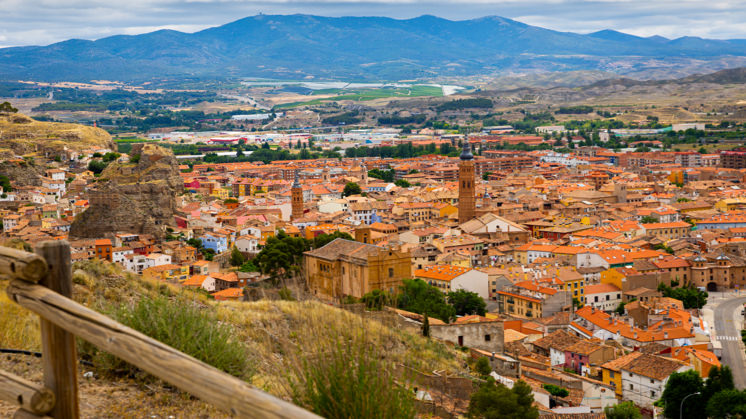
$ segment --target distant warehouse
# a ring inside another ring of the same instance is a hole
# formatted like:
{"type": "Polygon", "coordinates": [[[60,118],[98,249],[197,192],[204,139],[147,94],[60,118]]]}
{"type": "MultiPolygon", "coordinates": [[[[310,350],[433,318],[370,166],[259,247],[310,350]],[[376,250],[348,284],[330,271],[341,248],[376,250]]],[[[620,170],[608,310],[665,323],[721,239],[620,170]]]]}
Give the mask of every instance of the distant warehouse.
{"type": "MultiPolygon", "coordinates": [[[[261,121],[270,119],[273,114],[265,113],[263,114],[253,114],[237,115],[233,115],[231,119],[235,120],[246,121],[261,121]]],[[[282,113],[277,113],[276,116],[282,116],[282,113]]]]}

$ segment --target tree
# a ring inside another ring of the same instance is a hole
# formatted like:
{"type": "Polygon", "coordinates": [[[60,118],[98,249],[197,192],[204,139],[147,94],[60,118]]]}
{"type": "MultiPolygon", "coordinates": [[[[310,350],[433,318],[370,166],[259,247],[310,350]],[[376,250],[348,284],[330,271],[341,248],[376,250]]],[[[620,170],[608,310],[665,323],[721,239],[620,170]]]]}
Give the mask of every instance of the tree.
{"type": "Polygon", "coordinates": [[[645,216],[641,218],[640,222],[643,224],[650,224],[657,223],[660,221],[656,218],[651,216],[645,216]]]}
{"type": "Polygon", "coordinates": [[[562,387],[551,384],[544,384],[543,387],[546,390],[553,396],[563,398],[563,397],[567,397],[569,395],[569,391],[566,389],[562,387]]]}
{"type": "Polygon", "coordinates": [[[457,315],[469,315],[476,314],[482,316],[486,315],[486,302],[476,293],[463,290],[456,290],[458,291],[449,292],[447,296],[448,303],[453,306],[457,315]]]}
{"type": "Polygon", "coordinates": [[[11,192],[12,188],[10,183],[10,179],[6,176],[4,175],[0,175],[0,186],[4,192],[11,192]]]}
{"type": "Polygon", "coordinates": [[[425,337],[430,337],[430,333],[429,316],[425,312],[422,327],[422,335],[425,337]]]}
{"type": "Polygon", "coordinates": [[[88,165],[88,170],[89,170],[95,174],[99,174],[103,172],[103,170],[107,167],[107,163],[100,160],[91,160],[88,165]]]}
{"type": "Polygon", "coordinates": [[[401,309],[421,314],[427,313],[447,323],[451,321],[456,315],[455,309],[451,305],[447,304],[444,294],[436,288],[419,279],[408,279],[403,281],[398,298],[397,306],[401,309]]]}
{"type": "Polygon", "coordinates": [[[233,266],[242,266],[246,261],[246,259],[244,255],[238,250],[236,246],[233,246],[231,253],[230,260],[230,264],[233,266]]]}
{"type": "Polygon", "coordinates": [[[715,367],[711,368],[708,374],[708,378],[705,383],[703,393],[704,398],[709,400],[711,397],[720,392],[726,390],[730,390],[735,388],[732,373],[730,367],[724,364],[721,368],[715,367]]]}
{"type": "Polygon", "coordinates": [[[14,107],[10,104],[11,103],[6,101],[2,103],[0,103],[0,113],[14,113],[18,112],[18,109],[14,107]]]}
{"type": "Polygon", "coordinates": [[[715,419],[738,418],[746,418],[746,392],[733,389],[729,389],[718,392],[711,397],[707,403],[706,408],[707,417],[715,419]]]}
{"type": "Polygon", "coordinates": [[[618,404],[614,406],[608,406],[604,409],[604,413],[607,419],[641,419],[642,416],[638,408],[631,401],[627,401],[618,404]]]}
{"type": "Polygon", "coordinates": [[[482,376],[488,376],[492,371],[492,369],[489,361],[487,357],[480,357],[477,361],[475,365],[475,371],[482,376]]]}
{"type": "Polygon", "coordinates": [[[411,186],[410,182],[404,179],[399,179],[394,182],[396,186],[402,187],[403,188],[407,188],[411,186]]]}
{"type": "Polygon", "coordinates": [[[673,298],[682,301],[685,308],[688,309],[695,308],[700,309],[707,303],[708,293],[700,290],[691,285],[687,287],[672,288],[662,283],[658,286],[658,290],[662,293],[664,297],[673,298]]]}
{"type": "Polygon", "coordinates": [[[618,314],[620,315],[624,315],[625,311],[625,307],[626,303],[624,302],[620,302],[617,307],[614,311],[618,314]]]}
{"type": "Polygon", "coordinates": [[[689,370],[684,372],[671,374],[664,390],[661,398],[664,408],[664,415],[668,418],[680,418],[680,406],[683,399],[688,396],[685,408],[687,418],[696,419],[706,419],[705,409],[706,401],[703,402],[702,394],[689,396],[690,395],[704,390],[703,381],[699,374],[693,370],[689,370]]]}
{"type": "Polygon", "coordinates": [[[112,152],[107,152],[107,153],[103,155],[103,161],[108,163],[112,161],[117,160],[121,155],[120,153],[112,152]]]}
{"type": "Polygon", "coordinates": [[[356,183],[354,182],[349,182],[345,185],[342,196],[346,197],[352,195],[358,195],[362,193],[361,187],[356,183]]]}
{"type": "Polygon", "coordinates": [[[515,419],[534,419],[538,418],[538,410],[532,405],[533,401],[533,397],[531,387],[520,379],[511,390],[502,384],[496,383],[493,378],[489,377],[486,383],[482,384],[477,392],[471,395],[468,411],[469,416],[473,418],[498,419],[508,418],[515,419]]]}
{"type": "Polygon", "coordinates": [[[363,302],[368,310],[372,310],[379,311],[386,305],[391,301],[390,295],[385,291],[379,289],[375,289],[361,296],[361,302],[363,302]]]}
{"type": "Polygon", "coordinates": [[[253,261],[259,268],[261,272],[271,277],[276,281],[280,279],[294,276],[300,272],[300,267],[304,252],[310,249],[308,241],[302,238],[292,237],[281,231],[276,235],[268,238],[265,245],[253,261]]]}
{"type": "Polygon", "coordinates": [[[355,240],[352,236],[345,232],[337,231],[333,233],[329,234],[323,233],[317,236],[313,240],[313,248],[320,248],[338,238],[349,240],[355,240]]]}

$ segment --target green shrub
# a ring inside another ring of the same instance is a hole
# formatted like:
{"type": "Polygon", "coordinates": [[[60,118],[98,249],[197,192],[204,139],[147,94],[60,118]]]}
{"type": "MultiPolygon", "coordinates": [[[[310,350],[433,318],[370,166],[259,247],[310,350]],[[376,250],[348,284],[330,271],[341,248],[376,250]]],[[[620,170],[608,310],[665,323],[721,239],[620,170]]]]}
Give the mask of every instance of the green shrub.
{"type": "Polygon", "coordinates": [[[294,403],[305,407],[323,417],[332,419],[365,418],[414,418],[416,412],[412,396],[395,382],[394,372],[390,364],[384,362],[362,333],[348,339],[340,337],[331,341],[323,356],[309,356],[301,361],[296,379],[291,379],[289,383],[294,403]]]}
{"type": "MultiPolygon", "coordinates": [[[[162,296],[152,297],[145,296],[133,304],[125,304],[107,314],[123,324],[229,374],[242,378],[250,378],[250,372],[246,348],[236,340],[232,327],[220,322],[212,311],[200,308],[191,301],[182,297],[171,299],[162,296]]],[[[82,344],[81,354],[92,361],[97,368],[104,373],[118,375],[137,375],[141,372],[135,367],[112,355],[97,349],[90,344],[82,344]]]]}
{"type": "Polygon", "coordinates": [[[552,395],[558,397],[566,397],[569,395],[569,391],[566,389],[562,387],[550,384],[544,384],[543,387],[546,390],[552,395]]]}
{"type": "Polygon", "coordinates": [[[486,357],[480,357],[477,361],[475,365],[475,371],[479,374],[483,376],[487,376],[488,375],[492,372],[492,368],[489,361],[486,357]]]}

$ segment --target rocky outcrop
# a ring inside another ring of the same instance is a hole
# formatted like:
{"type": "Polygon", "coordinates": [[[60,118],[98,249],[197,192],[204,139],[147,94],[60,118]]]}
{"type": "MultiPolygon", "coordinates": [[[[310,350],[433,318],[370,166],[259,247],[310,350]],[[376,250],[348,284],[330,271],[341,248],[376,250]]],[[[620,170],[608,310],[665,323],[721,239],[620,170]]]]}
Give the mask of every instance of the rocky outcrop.
{"type": "Polygon", "coordinates": [[[138,163],[112,163],[103,171],[89,197],[89,208],[75,219],[71,227],[70,238],[83,238],[110,237],[117,233],[153,234],[158,237],[163,237],[166,226],[173,225],[177,195],[183,191],[183,182],[179,174],[177,161],[171,151],[151,144],[139,144],[132,148],[131,157],[139,156],[138,163]]]}
{"type": "Polygon", "coordinates": [[[32,161],[26,161],[19,159],[8,158],[6,161],[3,157],[2,153],[0,153],[0,175],[4,175],[11,179],[16,186],[42,186],[41,178],[43,175],[43,167],[38,166],[32,161]]]}
{"type": "Polygon", "coordinates": [[[94,148],[100,148],[116,150],[116,146],[107,132],[99,128],[75,124],[37,121],[22,114],[0,114],[0,148],[12,150],[15,154],[22,155],[38,152],[50,156],[61,153],[66,150],[79,151],[94,148]]]}

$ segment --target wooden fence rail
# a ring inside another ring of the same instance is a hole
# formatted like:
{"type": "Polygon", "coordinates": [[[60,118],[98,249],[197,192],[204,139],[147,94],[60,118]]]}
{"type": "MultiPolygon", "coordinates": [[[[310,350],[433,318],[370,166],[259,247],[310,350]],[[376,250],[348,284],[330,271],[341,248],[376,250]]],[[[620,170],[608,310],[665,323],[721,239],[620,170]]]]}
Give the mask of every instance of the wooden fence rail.
{"type": "Polygon", "coordinates": [[[45,414],[51,410],[55,404],[55,397],[52,391],[48,388],[39,386],[22,378],[1,370],[0,371],[0,399],[13,402],[23,409],[35,414],[45,414]]]}
{"type": "MultiPolygon", "coordinates": [[[[319,418],[315,414],[256,389],[239,379],[227,374],[102,315],[43,285],[15,278],[8,287],[6,292],[14,302],[40,315],[42,319],[67,334],[79,336],[100,348],[185,391],[237,417],[258,418],[319,418]]],[[[69,244],[62,242],[63,246],[67,246],[67,263],[56,259],[66,252],[58,248],[61,242],[48,242],[42,244],[38,250],[45,254],[51,276],[62,277],[68,276],[60,273],[60,269],[69,271],[69,244]]],[[[51,377],[56,381],[75,380],[74,385],[77,389],[77,368],[70,368],[69,361],[63,361],[69,365],[45,368],[45,382],[51,389],[47,375],[66,375],[66,377],[51,377]]],[[[78,418],[77,393],[74,401],[66,400],[67,404],[74,407],[74,412],[52,410],[51,416],[57,419],[78,418]]],[[[63,360],[49,355],[55,349],[43,344],[43,358],[60,364],[63,360]]],[[[74,396],[67,390],[51,388],[59,405],[61,396],[69,399],[74,396]]],[[[36,409],[27,404],[20,406],[34,414],[43,414],[50,410],[36,409]]],[[[0,398],[12,402],[11,397],[18,397],[15,393],[0,392],[0,398]]],[[[5,274],[4,263],[0,262],[0,274],[5,274]]],[[[0,251],[0,260],[6,256],[0,251]]]]}

